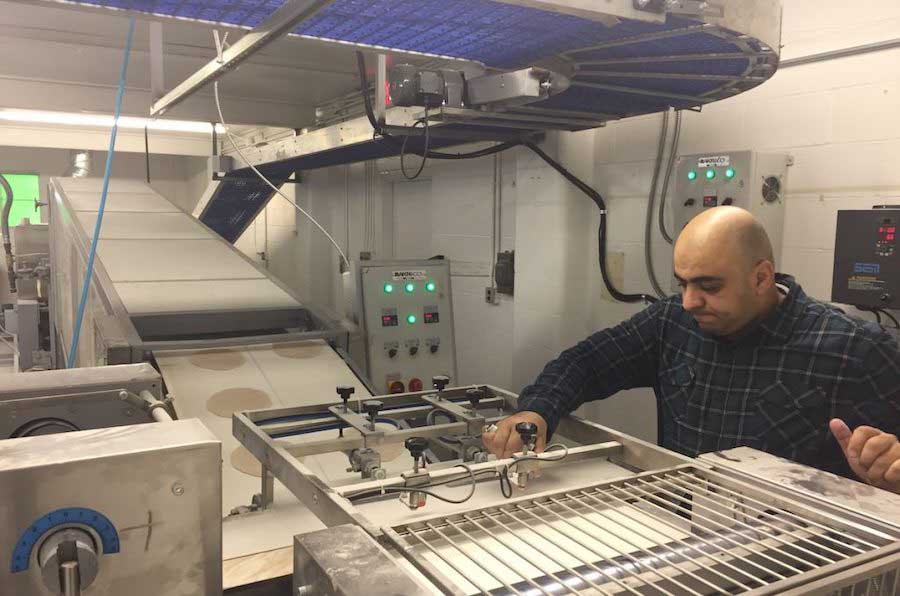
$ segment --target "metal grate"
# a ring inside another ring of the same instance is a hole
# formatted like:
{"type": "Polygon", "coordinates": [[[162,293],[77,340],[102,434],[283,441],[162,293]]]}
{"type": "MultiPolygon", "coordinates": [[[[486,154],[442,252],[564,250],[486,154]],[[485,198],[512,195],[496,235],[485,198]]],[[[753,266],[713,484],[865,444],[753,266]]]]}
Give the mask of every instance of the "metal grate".
{"type": "MultiPolygon", "coordinates": [[[[803,505],[757,491],[714,473],[687,466],[585,489],[514,502],[502,506],[448,516],[397,527],[385,532],[416,566],[451,592],[471,594],[662,594],[672,596],[707,594],[775,594],[898,551],[897,538],[829,513],[816,512],[803,505]]],[[[879,575],[850,577],[837,594],[897,594],[900,562],[894,557],[892,568],[876,570],[879,575]]]]}

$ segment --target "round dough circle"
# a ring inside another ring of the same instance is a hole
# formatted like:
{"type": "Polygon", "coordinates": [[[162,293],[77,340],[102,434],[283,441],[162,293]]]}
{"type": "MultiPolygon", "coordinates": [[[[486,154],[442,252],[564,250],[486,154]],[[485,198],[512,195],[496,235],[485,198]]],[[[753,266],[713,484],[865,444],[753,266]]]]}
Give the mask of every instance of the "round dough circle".
{"type": "Polygon", "coordinates": [[[193,354],[190,358],[190,362],[196,367],[209,370],[222,371],[235,369],[242,365],[245,361],[244,356],[239,352],[228,350],[212,350],[193,354]]]}
{"type": "Polygon", "coordinates": [[[218,417],[231,418],[233,413],[238,412],[265,409],[271,406],[272,402],[267,393],[258,389],[240,387],[226,389],[218,392],[211,396],[207,402],[207,410],[218,417]]]}
{"type": "Polygon", "coordinates": [[[275,344],[272,349],[278,356],[290,359],[304,359],[313,358],[319,355],[323,349],[323,345],[316,343],[311,344],[275,344]]]}
{"type": "Polygon", "coordinates": [[[258,478],[262,478],[262,468],[261,463],[244,447],[242,446],[235,449],[230,456],[230,462],[233,468],[245,474],[258,478]]]}

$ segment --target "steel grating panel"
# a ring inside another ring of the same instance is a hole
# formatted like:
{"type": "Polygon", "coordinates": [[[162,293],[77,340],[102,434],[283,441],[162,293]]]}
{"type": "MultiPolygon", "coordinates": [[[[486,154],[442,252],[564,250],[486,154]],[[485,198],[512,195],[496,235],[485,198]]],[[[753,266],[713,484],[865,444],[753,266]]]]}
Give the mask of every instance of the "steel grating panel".
{"type": "Polygon", "coordinates": [[[757,490],[718,474],[686,465],[580,490],[516,501],[500,506],[421,521],[385,530],[387,536],[424,573],[454,594],[663,594],[671,596],[710,594],[775,594],[841,572],[857,573],[842,585],[851,586],[855,594],[895,594],[899,586],[898,535],[889,535],[833,513],[827,513],[757,490]],[[874,561],[891,563],[867,577],[857,566],[874,561]]]}

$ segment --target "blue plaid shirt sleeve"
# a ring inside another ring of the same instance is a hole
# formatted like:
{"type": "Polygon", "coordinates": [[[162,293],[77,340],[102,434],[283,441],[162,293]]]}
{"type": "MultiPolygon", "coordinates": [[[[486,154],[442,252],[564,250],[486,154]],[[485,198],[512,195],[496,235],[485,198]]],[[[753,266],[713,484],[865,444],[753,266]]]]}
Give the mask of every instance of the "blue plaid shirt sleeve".
{"type": "Polygon", "coordinates": [[[588,401],[607,398],[624,389],[655,386],[658,367],[659,339],[663,312],[668,306],[668,302],[658,302],[617,326],[596,333],[564,352],[546,366],[535,382],[520,393],[518,410],[537,412],[547,421],[549,434],[554,432],[561,418],[588,401]]]}
{"type": "Polygon", "coordinates": [[[896,341],[887,333],[882,331],[869,341],[869,349],[862,361],[862,368],[860,394],[855,398],[856,409],[860,416],[859,423],[873,425],[883,431],[894,434],[900,434],[900,352],[896,341]]]}

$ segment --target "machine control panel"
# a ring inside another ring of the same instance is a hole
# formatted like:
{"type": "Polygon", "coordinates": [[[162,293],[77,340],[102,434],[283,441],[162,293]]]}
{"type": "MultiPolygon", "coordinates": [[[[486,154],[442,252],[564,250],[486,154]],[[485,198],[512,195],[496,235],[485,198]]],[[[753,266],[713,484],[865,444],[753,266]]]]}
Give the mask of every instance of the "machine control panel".
{"type": "Polygon", "coordinates": [[[900,255],[896,247],[897,226],[900,221],[900,207],[894,208],[863,210],[838,210],[836,231],[835,256],[832,290],[832,301],[868,308],[880,308],[897,309],[900,305],[900,255]]]}
{"type": "Polygon", "coordinates": [[[456,364],[449,262],[436,260],[432,261],[369,261],[360,264],[359,281],[367,347],[366,358],[369,377],[378,389],[388,393],[424,390],[423,379],[430,379],[436,375],[446,375],[456,380],[456,364]]]}

